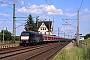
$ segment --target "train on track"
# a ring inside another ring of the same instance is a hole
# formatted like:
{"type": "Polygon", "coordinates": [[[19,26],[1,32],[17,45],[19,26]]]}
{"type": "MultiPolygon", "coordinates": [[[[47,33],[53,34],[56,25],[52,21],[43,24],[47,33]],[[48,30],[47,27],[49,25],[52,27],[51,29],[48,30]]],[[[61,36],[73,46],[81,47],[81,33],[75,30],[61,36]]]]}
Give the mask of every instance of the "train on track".
{"type": "Polygon", "coordinates": [[[28,32],[22,32],[20,36],[20,46],[26,46],[33,45],[46,43],[55,42],[66,41],[66,39],[64,38],[53,35],[45,35],[35,32],[32,31],[28,32]]]}

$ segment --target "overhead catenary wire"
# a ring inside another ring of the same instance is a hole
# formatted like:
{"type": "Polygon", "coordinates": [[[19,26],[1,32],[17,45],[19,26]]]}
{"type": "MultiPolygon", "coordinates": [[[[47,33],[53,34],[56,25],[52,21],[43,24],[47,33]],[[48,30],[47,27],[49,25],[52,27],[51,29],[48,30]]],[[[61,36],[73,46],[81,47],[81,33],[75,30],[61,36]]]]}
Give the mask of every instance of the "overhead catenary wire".
{"type": "MultiPolygon", "coordinates": [[[[25,15],[23,16],[27,16],[21,12],[17,11],[15,8],[15,11],[19,12],[19,13],[25,15]]],[[[8,8],[13,9],[12,7],[8,6],[7,5],[8,8]]],[[[1,1],[0,3],[3,4],[5,4],[1,1]]]]}
{"type": "MultiPolygon", "coordinates": [[[[18,13],[25,15],[23,16],[27,16],[24,18],[28,17],[27,18],[29,17],[25,14],[21,12],[17,11],[17,9],[14,10],[18,12],[20,12],[18,13]]],[[[13,9],[12,7],[8,6],[7,5],[8,8],[13,9]]],[[[1,1],[0,3],[3,4],[5,3],[1,1]]],[[[24,7],[22,6],[21,6],[18,4],[20,7],[24,7]]],[[[36,14],[33,15],[38,16],[36,14]]],[[[15,2],[13,0],[11,1],[15,2]]],[[[9,5],[11,5],[10,3],[9,5]]],[[[16,18],[18,18],[17,16],[16,18]]],[[[8,3],[7,2],[7,4],[8,4],[8,3]]],[[[30,14],[31,14],[31,13],[30,12],[30,14]]],[[[21,16],[21,18],[22,18],[22,17],[21,16]]]]}
{"type": "MultiPolygon", "coordinates": [[[[1,15],[0,18],[4,18],[6,20],[7,19],[7,20],[11,20],[12,19],[6,18],[1,16],[1,15]]],[[[7,5],[6,7],[10,8],[10,9],[14,9],[11,7],[7,5]]],[[[3,2],[1,1],[0,3],[2,4],[6,4],[6,3],[3,2]]],[[[20,12],[19,13],[20,13],[26,16],[26,15],[20,12]]],[[[15,8],[15,11],[19,12],[15,8]]],[[[3,11],[3,10],[0,9],[0,10],[3,11]]],[[[11,4],[9,4],[10,6],[11,4]]],[[[8,13],[7,11],[6,13],[8,13]]],[[[8,4],[8,3],[7,4],[8,4]]],[[[5,11],[4,11],[5,12],[5,11]]]]}
{"type": "Polygon", "coordinates": [[[4,12],[5,14],[9,14],[9,12],[5,11],[0,9],[0,12],[4,12]]]}
{"type": "Polygon", "coordinates": [[[82,1],[80,5],[79,10],[81,9],[83,2],[83,0],[82,1]]]}
{"type": "MultiPolygon", "coordinates": [[[[5,14],[9,14],[10,13],[0,9],[1,12],[0,13],[1,14],[0,17],[1,18],[5,19],[6,20],[12,20],[8,18],[5,18],[8,16],[5,17],[1,17],[5,15],[5,14]],[[5,13],[2,13],[3,12],[5,13]],[[3,14],[3,15],[2,16],[2,14],[3,14]]],[[[0,3],[1,3],[1,2],[0,1],[0,3]]]]}
{"type": "MultiPolygon", "coordinates": [[[[58,15],[56,15],[52,8],[50,6],[48,2],[46,1],[48,0],[45,0],[54,13],[61,23],[63,22],[61,22],[62,18],[59,14],[59,17],[58,16],[58,15]],[[61,20],[59,19],[60,16],[61,20]]],[[[65,20],[62,20],[66,23],[67,23],[65,20]]],[[[50,0],[50,1],[52,4],[53,5],[52,1],[50,0]]],[[[56,11],[58,12],[57,9],[56,11]]],[[[72,24],[70,24],[68,23],[70,25],[72,24]]],[[[61,25],[63,25],[62,23],[61,25]]]]}
{"type": "Polygon", "coordinates": [[[0,16],[0,18],[2,18],[6,20],[11,20],[11,19],[0,16]]]}
{"type": "MultiPolygon", "coordinates": [[[[20,6],[20,8],[24,7],[18,4],[16,5],[20,6]]],[[[11,1],[15,2],[13,0],[11,1]]],[[[34,14],[34,15],[38,16],[35,14],[34,14]]],[[[31,14],[30,12],[29,14],[31,14]]]]}
{"type": "Polygon", "coordinates": [[[50,5],[47,1],[47,0],[44,1],[49,5],[49,6],[52,10],[53,12],[60,21],[62,23],[58,16],[58,15],[55,14],[55,10],[54,12],[53,10],[50,6],[50,5]]]}
{"type": "Polygon", "coordinates": [[[15,27],[16,28],[17,28],[21,26],[24,26],[25,24],[26,23],[16,22],[21,24],[15,27]]]}
{"type": "MultiPolygon", "coordinates": [[[[61,15],[58,16],[66,23],[76,28],[76,27],[66,21],[62,19],[61,15]]],[[[54,5],[51,0],[50,1],[52,5],[54,5]]],[[[46,1],[47,1],[48,0],[46,0],[46,1]]],[[[58,11],[57,10],[57,12],[58,12],[58,11]]],[[[62,23],[62,25],[63,25],[63,24],[62,23]]]]}
{"type": "MultiPolygon", "coordinates": [[[[52,5],[54,5],[51,0],[50,1],[52,5]]],[[[61,15],[59,15],[61,19],[62,19],[61,15]]],[[[58,12],[57,9],[56,11],[58,12]]]]}

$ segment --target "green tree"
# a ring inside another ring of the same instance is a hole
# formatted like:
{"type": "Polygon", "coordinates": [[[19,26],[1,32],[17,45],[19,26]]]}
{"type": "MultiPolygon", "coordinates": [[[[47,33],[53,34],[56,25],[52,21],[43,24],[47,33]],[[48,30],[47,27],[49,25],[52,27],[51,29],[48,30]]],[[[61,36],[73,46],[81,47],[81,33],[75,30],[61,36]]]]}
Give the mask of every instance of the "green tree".
{"type": "Polygon", "coordinates": [[[27,31],[29,30],[32,31],[37,31],[37,27],[35,22],[34,24],[33,18],[30,14],[25,24],[25,28],[23,28],[27,31]]]}
{"type": "MultiPolygon", "coordinates": [[[[4,39],[7,40],[11,40],[12,36],[11,38],[11,32],[7,31],[9,30],[4,30],[4,39]]],[[[2,37],[3,37],[3,30],[0,32],[2,33],[2,37]]],[[[3,38],[1,38],[1,39],[2,39],[3,38]]]]}
{"type": "Polygon", "coordinates": [[[17,41],[21,40],[20,39],[20,36],[16,36],[15,39],[17,41]]]}
{"type": "Polygon", "coordinates": [[[2,40],[2,33],[0,31],[0,40],[2,40]]]}
{"type": "Polygon", "coordinates": [[[86,38],[84,39],[90,38],[90,33],[88,34],[86,34],[84,38],[86,38]]]}

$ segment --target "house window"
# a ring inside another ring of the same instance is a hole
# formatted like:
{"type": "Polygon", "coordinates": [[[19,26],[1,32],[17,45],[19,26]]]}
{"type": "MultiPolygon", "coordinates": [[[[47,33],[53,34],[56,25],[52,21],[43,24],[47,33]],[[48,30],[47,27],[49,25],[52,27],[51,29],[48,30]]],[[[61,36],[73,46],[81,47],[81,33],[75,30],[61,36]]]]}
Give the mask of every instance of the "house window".
{"type": "Polygon", "coordinates": [[[42,31],[42,28],[41,29],[42,31]]]}
{"type": "Polygon", "coordinates": [[[45,29],[46,31],[46,28],[45,29]]]}
{"type": "Polygon", "coordinates": [[[43,29],[44,31],[44,28],[43,29]]]}
{"type": "Polygon", "coordinates": [[[46,30],[46,28],[41,28],[41,30],[46,30]]]}

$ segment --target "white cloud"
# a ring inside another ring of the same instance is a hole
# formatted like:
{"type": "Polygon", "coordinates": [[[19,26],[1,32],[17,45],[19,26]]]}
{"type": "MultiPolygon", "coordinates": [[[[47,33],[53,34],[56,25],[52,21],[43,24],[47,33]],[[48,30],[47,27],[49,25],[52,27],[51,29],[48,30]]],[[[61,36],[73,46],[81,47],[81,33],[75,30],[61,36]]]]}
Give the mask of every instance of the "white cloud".
{"type": "Polygon", "coordinates": [[[19,9],[16,10],[19,12],[29,13],[30,15],[30,13],[33,14],[43,14],[56,15],[63,15],[63,13],[61,9],[56,9],[54,5],[49,5],[51,6],[47,5],[42,5],[38,6],[34,4],[33,5],[29,4],[27,7],[23,7],[19,9]],[[51,7],[51,8],[50,9],[50,7],[51,7]]]}
{"type": "Polygon", "coordinates": [[[69,14],[71,13],[65,13],[66,16],[71,17],[78,15],[76,14],[78,13],[69,14]]]}
{"type": "Polygon", "coordinates": [[[0,16],[8,16],[10,15],[6,14],[0,13],[0,16]]]}
{"type": "Polygon", "coordinates": [[[90,14],[82,16],[81,15],[81,20],[85,20],[86,21],[90,20],[90,14]]]}
{"type": "Polygon", "coordinates": [[[0,0],[1,3],[2,0],[0,0]]]}
{"type": "Polygon", "coordinates": [[[7,6],[9,5],[6,4],[1,4],[2,7],[7,6]]]}
{"type": "Polygon", "coordinates": [[[86,9],[82,9],[84,10],[80,13],[84,15],[81,16],[81,20],[85,20],[86,21],[90,20],[90,10],[88,8],[84,8],[86,9]]]}
{"type": "Polygon", "coordinates": [[[82,11],[84,12],[88,12],[90,11],[86,8],[82,11]]]}
{"type": "Polygon", "coordinates": [[[90,11],[88,8],[83,9],[81,12],[80,10],[80,14],[82,14],[89,13],[90,11]]]}
{"type": "Polygon", "coordinates": [[[69,11],[73,9],[74,8],[67,8],[66,11],[69,11]]]}

